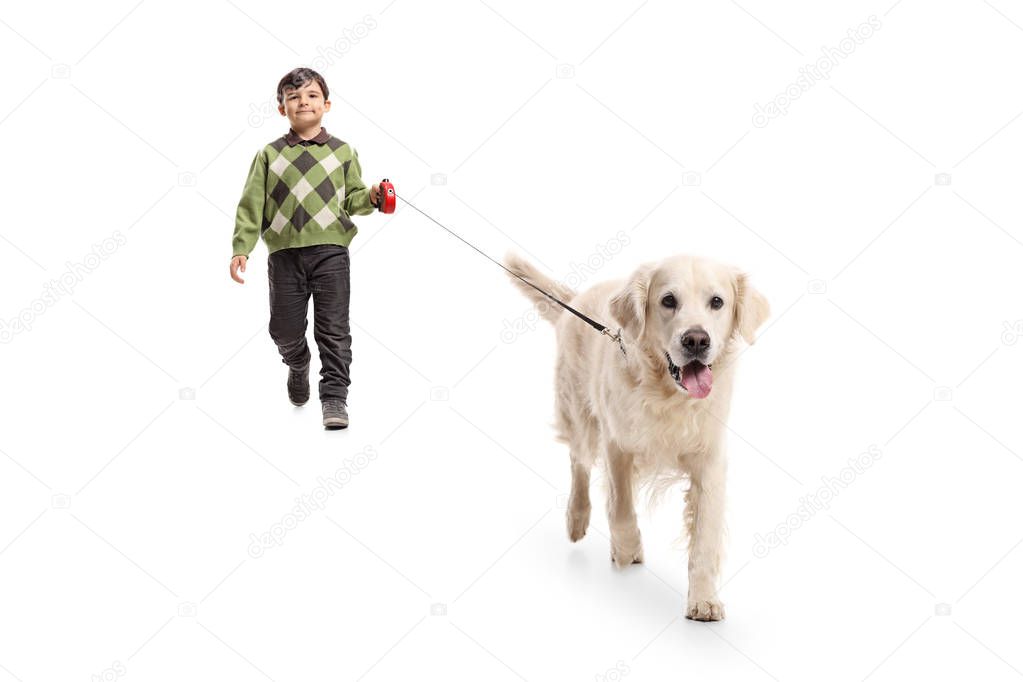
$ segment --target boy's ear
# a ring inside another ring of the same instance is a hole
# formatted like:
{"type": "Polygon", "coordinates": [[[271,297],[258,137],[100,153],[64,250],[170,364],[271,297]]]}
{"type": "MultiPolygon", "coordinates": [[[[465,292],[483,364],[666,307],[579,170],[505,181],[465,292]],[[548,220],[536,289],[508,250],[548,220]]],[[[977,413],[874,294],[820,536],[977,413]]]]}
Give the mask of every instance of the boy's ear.
{"type": "Polygon", "coordinates": [[[649,287],[651,282],[653,268],[653,264],[648,263],[640,266],[631,276],[623,288],[609,302],[611,315],[633,339],[639,339],[645,330],[646,314],[649,287]]]}
{"type": "Polygon", "coordinates": [[[752,345],[755,341],[755,332],[766,320],[770,315],[770,305],[764,296],[749,284],[747,274],[736,272],[735,286],[736,294],[733,324],[733,331],[741,335],[746,342],[752,345]]]}
{"type": "Polygon", "coordinates": [[[329,99],[325,99],[327,100],[324,100],[324,112],[329,112],[331,107],[331,102],[329,99]]]}

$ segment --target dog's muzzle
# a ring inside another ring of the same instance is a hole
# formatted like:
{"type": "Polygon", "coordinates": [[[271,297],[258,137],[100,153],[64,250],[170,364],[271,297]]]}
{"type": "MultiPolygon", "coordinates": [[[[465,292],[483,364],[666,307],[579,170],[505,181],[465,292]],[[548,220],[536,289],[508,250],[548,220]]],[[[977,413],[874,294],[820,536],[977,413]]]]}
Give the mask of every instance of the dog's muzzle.
{"type": "Polygon", "coordinates": [[[710,394],[713,381],[712,366],[695,359],[692,360],[680,367],[672,361],[670,354],[666,352],[665,356],[668,363],[668,370],[678,387],[687,392],[691,397],[700,399],[705,398],[710,394]]]}

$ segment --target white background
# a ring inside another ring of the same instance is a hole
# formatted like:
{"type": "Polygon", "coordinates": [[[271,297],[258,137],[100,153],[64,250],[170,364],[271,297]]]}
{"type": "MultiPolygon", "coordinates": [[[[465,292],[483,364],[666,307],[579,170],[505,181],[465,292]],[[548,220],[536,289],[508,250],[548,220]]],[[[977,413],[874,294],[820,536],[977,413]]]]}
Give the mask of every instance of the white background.
{"type": "Polygon", "coordinates": [[[918,0],[842,3],[565,2],[165,3],[5,5],[0,23],[3,218],[0,228],[2,427],[0,434],[0,680],[379,680],[940,679],[1020,677],[1023,441],[1018,419],[1023,323],[1020,289],[1023,10],[1006,0],[928,3],[918,0]],[[722,589],[728,620],[707,625],[683,619],[686,571],[680,494],[641,517],[647,563],[620,572],[612,567],[598,481],[591,531],[577,546],[568,543],[563,518],[569,475],[567,450],[552,439],[553,331],[545,322],[505,343],[500,332],[531,310],[498,267],[411,210],[362,217],[352,251],[353,362],[349,430],[324,433],[315,399],[299,410],[285,398],[286,371],[269,336],[265,245],[256,246],[243,287],[227,277],[234,209],[254,152],[288,128],[272,107],[276,81],[292,67],[320,65],[334,102],[323,124],[359,151],[367,181],[391,177],[402,194],[496,258],[514,248],[558,279],[584,274],[579,286],[628,275],[640,262],[686,251],[744,267],[774,307],[761,340],[744,354],[730,425],[729,540],[722,589]],[[766,105],[873,14],[881,25],[763,127],[752,124],[756,104],[766,105]],[[249,536],[282,527],[296,502],[361,453],[375,454],[327,502],[256,559],[249,536]],[[806,519],[799,504],[874,445],[881,455],[806,519]],[[757,540],[788,524],[787,543],[756,555],[757,540]],[[611,259],[594,256],[621,230],[630,242],[611,259]],[[68,289],[46,301],[47,283],[64,277],[68,289]]]}

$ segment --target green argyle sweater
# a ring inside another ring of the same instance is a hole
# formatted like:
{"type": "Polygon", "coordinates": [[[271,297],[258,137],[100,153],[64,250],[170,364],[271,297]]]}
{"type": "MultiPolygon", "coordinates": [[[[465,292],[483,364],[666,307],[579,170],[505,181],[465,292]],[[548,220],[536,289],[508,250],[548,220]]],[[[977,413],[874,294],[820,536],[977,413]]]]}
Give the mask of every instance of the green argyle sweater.
{"type": "Polygon", "coordinates": [[[249,256],[261,235],[270,254],[280,249],[325,244],[349,245],[359,230],[351,219],[351,215],[367,215],[376,209],[370,202],[369,189],[363,184],[357,152],[346,143],[328,134],[322,127],[320,133],[310,140],[303,140],[292,131],[267,145],[257,153],[252,163],[237,210],[232,254],[249,256]]]}

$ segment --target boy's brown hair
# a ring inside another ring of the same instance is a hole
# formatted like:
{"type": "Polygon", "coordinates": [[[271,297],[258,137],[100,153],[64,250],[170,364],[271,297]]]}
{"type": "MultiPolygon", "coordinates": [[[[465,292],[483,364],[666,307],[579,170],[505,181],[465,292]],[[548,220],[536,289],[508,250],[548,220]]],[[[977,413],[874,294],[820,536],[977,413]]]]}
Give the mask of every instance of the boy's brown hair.
{"type": "Polygon", "coordinates": [[[279,104],[283,104],[284,92],[285,88],[292,88],[297,89],[304,85],[310,81],[315,81],[319,86],[323,94],[324,100],[329,99],[329,91],[326,83],[323,77],[317,72],[309,68],[301,67],[292,70],[281,79],[277,87],[277,99],[279,104]]]}

